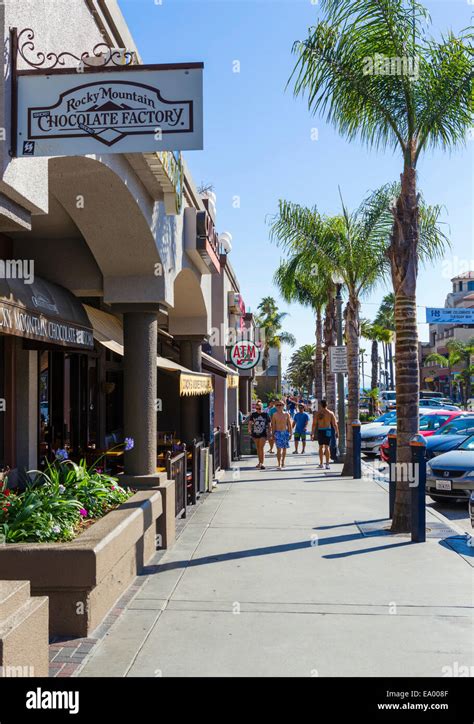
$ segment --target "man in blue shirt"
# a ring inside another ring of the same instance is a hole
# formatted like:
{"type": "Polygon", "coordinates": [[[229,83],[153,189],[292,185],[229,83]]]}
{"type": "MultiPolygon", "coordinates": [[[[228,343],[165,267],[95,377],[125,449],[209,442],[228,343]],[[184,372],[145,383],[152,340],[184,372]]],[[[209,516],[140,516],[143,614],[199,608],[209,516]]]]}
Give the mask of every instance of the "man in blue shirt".
{"type": "Polygon", "coordinates": [[[306,442],[307,428],[310,421],[310,417],[308,413],[306,413],[304,404],[300,403],[298,406],[298,411],[295,415],[293,421],[295,448],[293,454],[298,454],[299,441],[301,440],[302,446],[301,454],[304,454],[306,446],[306,442]]]}

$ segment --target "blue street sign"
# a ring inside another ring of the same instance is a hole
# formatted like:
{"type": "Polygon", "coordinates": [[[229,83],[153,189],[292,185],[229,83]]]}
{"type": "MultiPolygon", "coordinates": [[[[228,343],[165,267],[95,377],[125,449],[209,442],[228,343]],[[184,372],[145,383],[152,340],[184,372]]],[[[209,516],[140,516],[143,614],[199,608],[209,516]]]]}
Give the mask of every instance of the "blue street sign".
{"type": "Polygon", "coordinates": [[[474,308],[426,308],[426,322],[432,324],[447,324],[474,325],[474,308]]]}

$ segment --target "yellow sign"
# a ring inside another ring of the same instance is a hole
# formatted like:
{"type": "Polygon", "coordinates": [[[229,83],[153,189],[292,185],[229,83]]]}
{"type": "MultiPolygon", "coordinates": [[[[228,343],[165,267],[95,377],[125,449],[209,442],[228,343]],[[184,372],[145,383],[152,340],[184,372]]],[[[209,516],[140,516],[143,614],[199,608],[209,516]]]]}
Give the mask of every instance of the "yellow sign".
{"type": "Polygon", "coordinates": [[[180,373],[180,396],[191,396],[207,394],[211,393],[213,390],[212,378],[208,375],[198,375],[200,374],[193,375],[184,373],[180,373]]]}
{"type": "Polygon", "coordinates": [[[227,375],[227,386],[229,389],[233,388],[237,388],[239,384],[239,375],[229,375],[231,374],[227,375]]]}

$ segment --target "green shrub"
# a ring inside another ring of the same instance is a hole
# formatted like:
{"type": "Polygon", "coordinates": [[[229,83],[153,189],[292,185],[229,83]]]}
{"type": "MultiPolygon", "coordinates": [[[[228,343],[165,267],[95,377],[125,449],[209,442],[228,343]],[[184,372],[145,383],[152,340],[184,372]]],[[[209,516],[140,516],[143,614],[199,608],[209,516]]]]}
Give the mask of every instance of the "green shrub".
{"type": "Polygon", "coordinates": [[[100,472],[93,467],[88,469],[84,461],[78,464],[66,459],[53,462],[43,471],[32,471],[28,473],[30,480],[25,490],[21,492],[10,491],[6,486],[7,480],[0,489],[0,534],[6,542],[46,542],[71,540],[80,532],[83,521],[99,518],[128,499],[133,493],[122,488],[116,479],[100,472]]]}

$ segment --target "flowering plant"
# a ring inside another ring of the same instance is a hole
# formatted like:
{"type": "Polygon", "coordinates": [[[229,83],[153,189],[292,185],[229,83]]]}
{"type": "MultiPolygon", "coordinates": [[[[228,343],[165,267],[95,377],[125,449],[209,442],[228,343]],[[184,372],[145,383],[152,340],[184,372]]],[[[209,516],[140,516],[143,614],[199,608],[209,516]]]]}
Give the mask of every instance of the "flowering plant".
{"type": "Polygon", "coordinates": [[[117,479],[97,471],[94,467],[88,468],[84,460],[77,464],[67,458],[57,458],[43,471],[33,470],[28,473],[29,481],[24,491],[12,491],[7,488],[7,480],[0,486],[0,534],[6,542],[43,542],[71,540],[80,533],[85,521],[97,519],[127,500],[133,493],[121,487],[117,479]]]}

